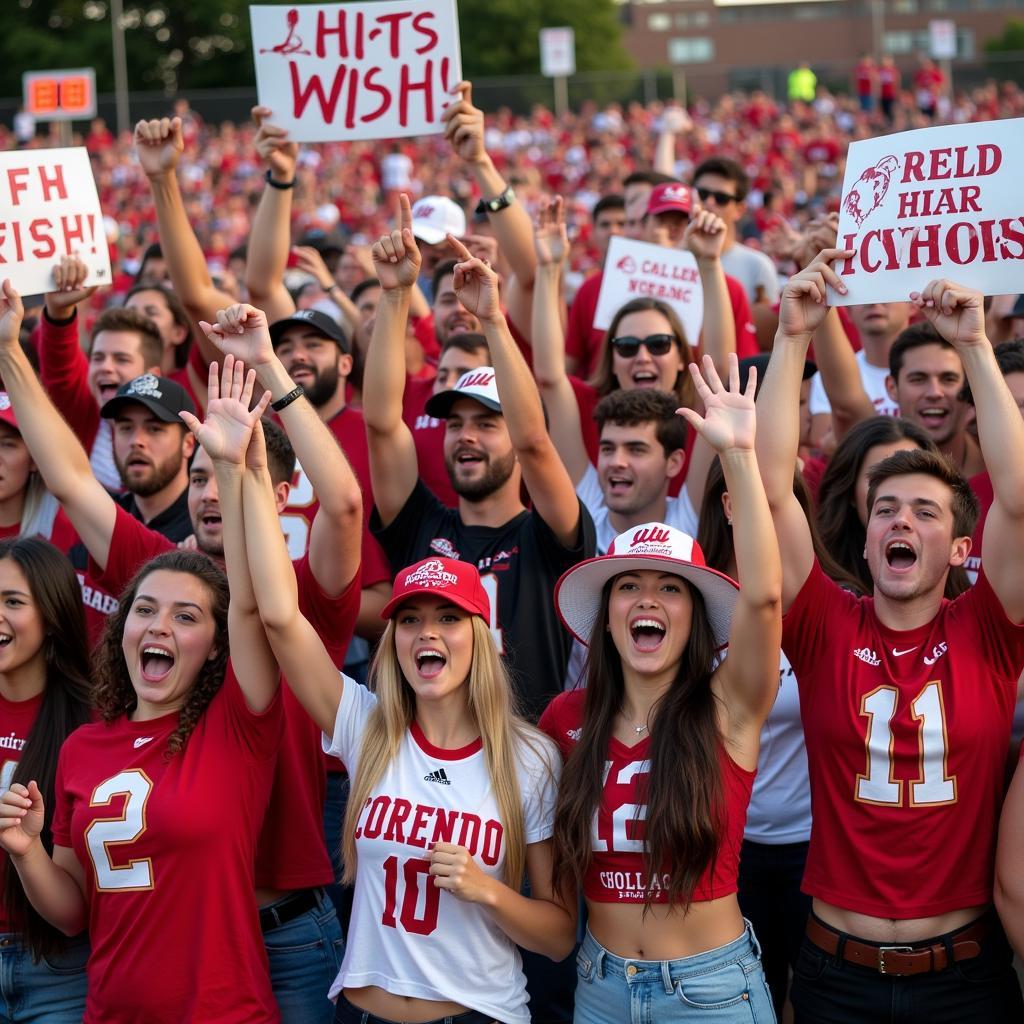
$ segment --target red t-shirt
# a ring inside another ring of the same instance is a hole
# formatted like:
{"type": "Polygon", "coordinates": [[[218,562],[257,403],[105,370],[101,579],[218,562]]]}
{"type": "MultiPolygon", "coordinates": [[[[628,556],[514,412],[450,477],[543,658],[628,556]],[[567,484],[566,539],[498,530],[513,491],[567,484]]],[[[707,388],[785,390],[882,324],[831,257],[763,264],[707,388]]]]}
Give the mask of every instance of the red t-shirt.
{"type": "MultiPolygon", "coordinates": [[[[44,539],[48,540],[65,555],[79,540],[77,533],[61,507],[59,508],[54,519],[50,532],[48,536],[40,534],[44,539]]],[[[21,531],[21,524],[17,523],[10,526],[0,526],[0,540],[18,537],[21,531]]]]}
{"type": "Polygon", "coordinates": [[[894,67],[880,67],[878,71],[878,77],[880,85],[880,95],[882,99],[889,100],[895,100],[900,86],[900,72],[894,67]]]}
{"type": "Polygon", "coordinates": [[[88,992],[84,1021],[107,1024],[202,1022],[219,1024],[279,1021],[253,891],[255,845],[270,788],[283,715],[279,697],[259,716],[250,711],[230,666],[221,687],[196,725],[183,752],[167,757],[166,741],[178,722],[177,712],[141,723],[122,718],[82,726],[67,739],[59,754],[53,831],[55,844],[73,850],[85,873],[91,953],[87,966],[88,992]]]}
{"type": "Polygon", "coordinates": [[[873,65],[861,62],[855,67],[855,73],[856,91],[858,96],[870,96],[873,90],[876,71],[873,65]]]}
{"type": "MultiPolygon", "coordinates": [[[[605,781],[602,798],[591,832],[593,838],[592,855],[584,880],[584,895],[590,901],[605,903],[644,903],[649,888],[644,863],[644,847],[646,806],[643,802],[650,762],[650,739],[649,735],[630,747],[611,737],[605,764],[605,781]]],[[[695,901],[713,900],[736,892],[739,858],[749,801],[756,773],[742,768],[722,750],[720,758],[725,799],[725,831],[716,859],[699,880],[692,896],[695,901]]],[[[539,726],[556,742],[565,760],[580,737],[587,691],[577,690],[555,696],[540,718],[539,726]]],[[[655,881],[652,902],[666,903],[667,893],[655,881]]]]}
{"type": "Polygon", "coordinates": [[[965,565],[972,582],[976,582],[982,567],[982,542],[988,513],[994,500],[994,493],[991,478],[988,472],[984,471],[970,478],[969,485],[979,502],[979,514],[972,538],[972,548],[965,565]]]}
{"type": "MultiPolygon", "coordinates": [[[[262,888],[297,889],[329,884],[334,878],[323,840],[322,811],[326,790],[324,761],[320,749],[320,731],[289,689],[285,687],[282,697],[285,725],[278,752],[273,787],[258,846],[256,884],[262,888]]],[[[293,563],[298,586],[300,610],[318,632],[336,665],[341,668],[358,612],[360,592],[359,574],[337,599],[326,595],[314,578],[307,555],[293,563]]],[[[139,567],[157,555],[174,548],[173,543],[118,508],[106,572],[90,557],[89,573],[99,587],[119,595],[139,567]]]]}
{"type": "MultiPolygon", "coordinates": [[[[587,378],[593,376],[606,332],[593,326],[603,276],[603,272],[587,278],[580,287],[569,310],[565,343],[566,356],[576,358],[578,373],[587,378]]],[[[745,290],[738,280],[726,275],[726,282],[735,322],[737,355],[739,359],[759,354],[756,332],[745,290]]]]}
{"type": "MultiPolygon", "coordinates": [[[[22,751],[36,720],[44,695],[40,694],[25,701],[11,701],[0,695],[0,793],[9,789],[22,751]]],[[[16,932],[22,929],[24,922],[16,920],[8,911],[5,901],[0,900],[0,933],[16,932]]],[[[8,863],[6,851],[0,850],[0,886],[4,886],[8,863]]]]}
{"type": "Polygon", "coordinates": [[[403,399],[403,420],[412,432],[415,443],[420,480],[449,508],[458,508],[458,500],[445,465],[443,447],[445,431],[445,421],[428,415],[424,406],[433,393],[433,380],[407,378],[403,399]]]}
{"type": "Polygon", "coordinates": [[[934,620],[914,630],[894,631],[879,623],[872,598],[857,598],[826,577],[817,563],[784,619],[783,646],[798,680],[811,786],[813,824],[803,887],[808,894],[849,910],[878,917],[902,919],[932,916],[992,902],[995,845],[1018,677],[1024,664],[1024,629],[1010,622],[983,573],[970,591],[951,602],[944,599],[934,620]]]}

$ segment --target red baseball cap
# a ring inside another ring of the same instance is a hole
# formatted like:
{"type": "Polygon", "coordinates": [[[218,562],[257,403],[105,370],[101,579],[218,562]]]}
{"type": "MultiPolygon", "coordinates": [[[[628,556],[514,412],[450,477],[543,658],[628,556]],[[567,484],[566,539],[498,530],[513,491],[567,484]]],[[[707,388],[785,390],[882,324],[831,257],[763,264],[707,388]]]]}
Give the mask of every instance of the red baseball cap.
{"type": "Polygon", "coordinates": [[[406,568],[398,573],[394,581],[392,597],[382,610],[381,615],[383,619],[390,619],[400,605],[416,595],[424,595],[440,598],[470,613],[482,616],[486,621],[490,621],[490,602],[477,570],[473,565],[459,560],[441,557],[431,557],[406,568]]]}
{"type": "Polygon", "coordinates": [[[4,422],[20,433],[20,430],[9,395],[6,391],[0,391],[0,422],[4,422]]]}
{"type": "Polygon", "coordinates": [[[654,215],[670,212],[681,213],[690,216],[693,207],[691,188],[685,184],[677,182],[669,182],[655,186],[649,196],[647,210],[647,214],[654,215]]]}

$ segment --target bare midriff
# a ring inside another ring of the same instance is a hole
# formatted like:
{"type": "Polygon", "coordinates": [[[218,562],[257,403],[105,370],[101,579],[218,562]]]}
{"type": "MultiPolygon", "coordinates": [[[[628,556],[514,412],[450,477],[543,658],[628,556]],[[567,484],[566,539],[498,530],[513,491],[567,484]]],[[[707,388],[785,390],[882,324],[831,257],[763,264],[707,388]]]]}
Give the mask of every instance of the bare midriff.
{"type": "Polygon", "coordinates": [[[988,908],[984,905],[950,911],[944,914],[921,918],[897,919],[883,918],[862,914],[815,899],[813,905],[814,914],[831,927],[852,936],[874,942],[893,944],[905,944],[917,942],[952,932],[964,927],[984,914],[988,908]]]}
{"type": "Polygon", "coordinates": [[[468,1008],[463,1005],[450,1001],[437,1001],[391,994],[376,986],[343,989],[346,999],[357,1007],[374,1015],[396,1021],[408,1022],[412,1024],[431,1021],[441,1017],[452,1016],[467,1012],[468,1008]]]}

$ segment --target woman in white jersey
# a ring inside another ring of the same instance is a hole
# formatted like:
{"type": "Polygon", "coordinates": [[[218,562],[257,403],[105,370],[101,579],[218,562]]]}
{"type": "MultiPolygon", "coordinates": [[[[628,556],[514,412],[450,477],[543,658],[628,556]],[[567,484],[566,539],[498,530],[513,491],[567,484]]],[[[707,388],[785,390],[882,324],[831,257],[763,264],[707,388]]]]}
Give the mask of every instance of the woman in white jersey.
{"type": "Polygon", "coordinates": [[[316,633],[299,612],[294,579],[269,489],[247,475],[243,488],[246,542],[260,614],[283,673],[300,701],[325,733],[324,747],[346,764],[353,782],[342,839],[347,881],[355,881],[354,903],[345,958],[329,996],[337,1001],[335,1022],[370,1024],[381,1021],[527,1024],[530,1018],[517,944],[555,959],[565,958],[573,947],[574,913],[554,898],[551,881],[551,847],[558,755],[546,737],[512,714],[511,689],[488,628],[489,602],[475,566],[435,556],[399,572],[384,615],[389,621],[371,668],[369,690],[338,673],[316,633]],[[525,869],[534,898],[519,895],[525,869]]]}

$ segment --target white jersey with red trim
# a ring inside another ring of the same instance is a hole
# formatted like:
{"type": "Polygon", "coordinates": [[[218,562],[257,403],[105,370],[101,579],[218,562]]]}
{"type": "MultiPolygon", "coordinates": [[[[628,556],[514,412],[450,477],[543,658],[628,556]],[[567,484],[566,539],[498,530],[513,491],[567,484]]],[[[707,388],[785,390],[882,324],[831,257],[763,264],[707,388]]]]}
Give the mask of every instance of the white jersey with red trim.
{"type": "MultiPolygon", "coordinates": [[[[414,722],[404,738],[396,756],[363,805],[356,834],[358,864],[351,921],[344,961],[329,994],[332,999],[343,989],[375,985],[392,994],[434,1000],[452,1000],[508,1024],[528,1024],[530,1018],[521,959],[516,946],[483,908],[461,900],[431,884],[429,854],[436,841],[465,846],[485,873],[503,880],[505,856],[504,828],[480,740],[456,750],[433,747],[414,722]]],[[[535,749],[523,741],[516,757],[527,845],[552,836],[559,758],[553,746],[538,736],[535,749]]],[[[347,677],[332,737],[323,736],[324,751],[341,759],[355,778],[365,725],[377,701],[370,691],[347,677]]]]}

